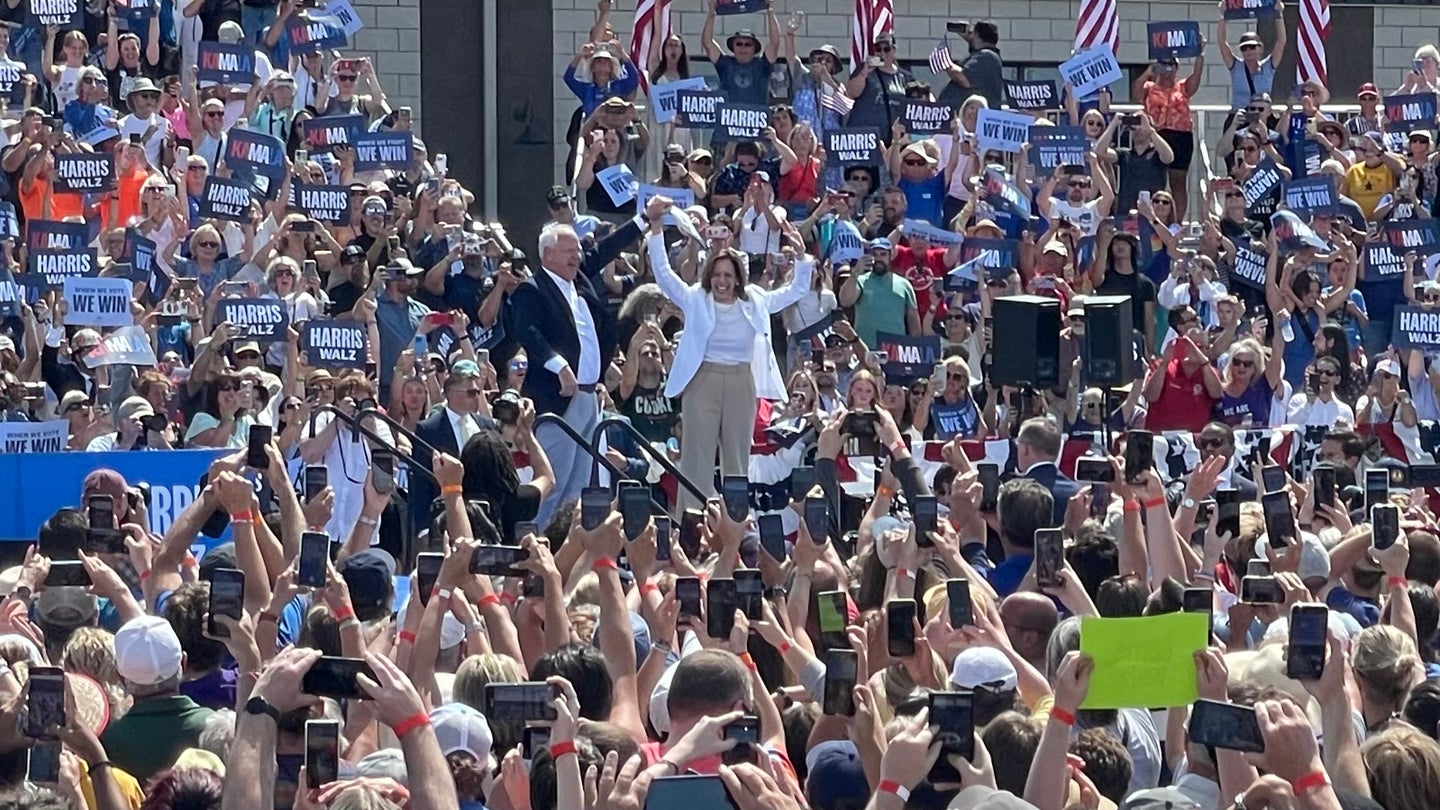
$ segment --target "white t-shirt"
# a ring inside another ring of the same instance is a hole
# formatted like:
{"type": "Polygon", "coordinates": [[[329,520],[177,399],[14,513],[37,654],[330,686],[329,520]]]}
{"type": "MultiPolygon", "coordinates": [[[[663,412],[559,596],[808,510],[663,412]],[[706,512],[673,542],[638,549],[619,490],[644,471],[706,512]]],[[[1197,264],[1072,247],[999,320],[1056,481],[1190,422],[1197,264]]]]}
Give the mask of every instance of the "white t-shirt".
{"type": "Polygon", "coordinates": [[[1099,220],[1098,210],[1099,201],[1092,201],[1079,205],[1074,205],[1063,199],[1052,200],[1052,212],[1055,218],[1063,218],[1075,223],[1083,234],[1087,236],[1095,236],[1098,230],[1099,220]]]}
{"type": "MultiPolygon", "coordinates": [[[[738,235],[738,246],[741,251],[748,254],[779,253],[781,232],[779,228],[772,229],[768,219],[762,214],[754,209],[747,209],[742,216],[740,229],[738,235]]],[[[785,209],[772,205],[771,209],[777,221],[782,224],[786,221],[785,209]]]]}
{"type": "MultiPolygon", "coordinates": [[[[329,469],[329,483],[335,494],[332,516],[324,529],[331,537],[342,541],[348,539],[362,511],[364,502],[364,485],[371,466],[371,455],[366,437],[362,434],[357,442],[349,426],[342,423],[338,428],[334,439],[326,450],[322,464],[329,469]]],[[[312,428],[308,426],[302,430],[302,439],[308,439],[322,432],[335,417],[332,413],[323,412],[315,415],[312,428]]],[[[393,448],[394,442],[388,426],[377,420],[371,429],[393,448]]]]}
{"type": "Polygon", "coordinates": [[[143,137],[153,124],[155,128],[153,134],[143,142],[147,160],[152,168],[159,170],[162,166],[162,151],[171,126],[169,120],[154,112],[149,119],[140,119],[132,113],[121,118],[119,122],[119,131],[122,139],[127,139],[131,135],[138,135],[143,137]]]}
{"type": "Polygon", "coordinates": [[[1328,403],[1317,397],[1310,403],[1304,392],[1293,395],[1290,400],[1289,407],[1290,422],[1297,425],[1330,427],[1341,423],[1355,425],[1355,416],[1351,407],[1339,399],[1333,398],[1328,403]]]}
{"type": "Polygon", "coordinates": [[[754,345],[756,331],[745,315],[740,303],[736,301],[728,304],[714,303],[716,322],[705,350],[704,358],[706,362],[737,365],[748,365],[754,362],[754,345]]]}
{"type": "Polygon", "coordinates": [[[79,94],[79,72],[82,68],[65,66],[61,68],[59,79],[54,88],[58,109],[63,111],[68,103],[77,99],[79,94]]]}

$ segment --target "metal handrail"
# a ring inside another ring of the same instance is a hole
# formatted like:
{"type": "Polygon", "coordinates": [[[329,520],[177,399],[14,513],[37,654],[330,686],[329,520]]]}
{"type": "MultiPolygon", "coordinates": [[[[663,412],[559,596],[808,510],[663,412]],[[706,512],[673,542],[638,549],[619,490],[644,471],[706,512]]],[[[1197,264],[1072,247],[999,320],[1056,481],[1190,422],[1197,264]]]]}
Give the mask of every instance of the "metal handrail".
{"type": "Polygon", "coordinates": [[[415,433],[387,414],[373,407],[358,411],[355,418],[359,420],[367,416],[372,416],[378,418],[400,434],[410,439],[413,445],[421,445],[431,453],[432,457],[439,454],[439,450],[421,438],[415,433]]]}
{"type": "MultiPolygon", "coordinates": [[[[405,453],[393,445],[393,441],[380,436],[362,423],[363,417],[368,415],[379,416],[388,423],[394,423],[389,417],[375,412],[371,409],[359,412],[353,416],[345,413],[333,405],[322,405],[314,408],[315,413],[325,412],[330,413],[337,419],[345,423],[354,432],[365,436],[374,443],[391,448],[395,455],[407,463],[407,468],[413,471],[418,471],[430,480],[438,489],[440,484],[430,469],[418,463],[411,454],[405,453]]],[[[411,435],[409,431],[402,428],[403,433],[411,435]]],[[[431,447],[428,443],[418,440],[427,447],[431,447]]]]}
{"type": "Polygon", "coordinates": [[[637,439],[637,444],[643,453],[660,464],[663,469],[671,475],[700,502],[704,502],[707,496],[698,486],[685,475],[662,453],[652,446],[627,418],[620,416],[613,416],[600,421],[592,433],[592,442],[598,449],[599,441],[605,430],[612,426],[621,426],[637,439]]]}
{"type": "Polygon", "coordinates": [[[547,413],[536,416],[533,423],[534,432],[538,433],[538,428],[544,424],[553,424],[569,437],[572,441],[589,455],[596,464],[592,466],[591,479],[591,486],[596,485],[598,481],[598,465],[603,465],[617,480],[625,478],[625,472],[618,467],[601,453],[577,431],[557,414],[547,413]]]}

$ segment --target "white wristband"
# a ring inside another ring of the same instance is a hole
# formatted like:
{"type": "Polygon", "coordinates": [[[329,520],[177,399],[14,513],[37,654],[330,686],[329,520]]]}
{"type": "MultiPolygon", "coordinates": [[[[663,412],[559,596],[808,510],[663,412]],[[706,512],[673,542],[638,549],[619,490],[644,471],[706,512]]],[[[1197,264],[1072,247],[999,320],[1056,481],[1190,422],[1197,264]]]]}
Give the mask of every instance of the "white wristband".
{"type": "Polygon", "coordinates": [[[438,590],[437,595],[443,600],[450,600],[452,596],[453,592],[451,589],[442,588],[438,590]]]}

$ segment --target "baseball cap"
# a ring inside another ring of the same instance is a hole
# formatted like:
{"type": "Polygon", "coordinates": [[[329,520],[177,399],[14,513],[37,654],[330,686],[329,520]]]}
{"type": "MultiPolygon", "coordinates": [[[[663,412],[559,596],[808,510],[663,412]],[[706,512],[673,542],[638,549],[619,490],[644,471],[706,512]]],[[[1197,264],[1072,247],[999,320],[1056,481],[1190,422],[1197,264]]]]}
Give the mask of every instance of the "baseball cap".
{"type": "Polygon", "coordinates": [[[48,587],[36,598],[35,603],[37,617],[46,624],[58,628],[73,629],[90,623],[98,614],[96,598],[81,587],[48,587]]]}
{"type": "Polygon", "coordinates": [[[367,777],[380,778],[390,778],[402,785],[408,786],[408,772],[402,750],[394,748],[385,748],[373,752],[356,763],[355,768],[358,775],[367,777]]]}
{"type": "Polygon", "coordinates": [[[848,740],[829,740],[816,745],[806,754],[805,761],[808,774],[807,781],[807,792],[811,807],[815,810],[828,810],[870,795],[870,789],[854,743],[848,740]]]}
{"type": "Polygon", "coordinates": [[[207,550],[199,562],[198,574],[202,581],[212,581],[214,570],[222,568],[239,569],[234,542],[228,542],[214,546],[207,550]]]}
{"type": "Polygon", "coordinates": [[[888,238],[881,237],[872,240],[868,243],[867,252],[878,250],[882,250],[889,251],[893,249],[893,245],[888,238]]]}
{"type": "Polygon", "coordinates": [[[1050,239],[1044,246],[1042,253],[1054,253],[1062,255],[1067,255],[1068,251],[1064,243],[1057,239],[1050,239]]]}
{"type": "Polygon", "coordinates": [[[144,397],[133,396],[125,399],[118,408],[116,414],[119,420],[136,419],[141,417],[154,415],[153,407],[144,397]]]}
{"type": "Polygon", "coordinates": [[[469,705],[461,703],[448,703],[433,709],[429,716],[432,727],[443,755],[447,756],[459,752],[469,753],[479,763],[487,763],[491,752],[493,737],[487,721],[483,714],[469,705]]]}
{"type": "Polygon", "coordinates": [[[426,268],[416,266],[405,257],[393,257],[385,269],[390,272],[392,277],[418,275],[422,275],[426,272],[426,268]]]}
{"type": "Polygon", "coordinates": [[[948,810],[1037,810],[1036,806],[1007,791],[1000,790],[983,785],[973,785],[960,791],[948,805],[948,810]]]}
{"type": "Polygon", "coordinates": [[[76,348],[83,347],[91,347],[101,343],[101,336],[95,329],[85,328],[77,331],[75,335],[70,342],[71,346],[76,348]]]}
{"type": "Polygon", "coordinates": [[[192,768],[213,771],[223,779],[226,771],[225,762],[212,752],[197,748],[187,748],[178,755],[172,767],[177,770],[187,768],[192,768]]]}
{"type": "Polygon", "coordinates": [[[13,339],[5,335],[0,335],[0,351],[7,350],[15,353],[16,349],[13,339]]]}
{"type": "Polygon", "coordinates": [[[1014,665],[998,650],[988,647],[970,647],[960,653],[955,660],[950,680],[953,685],[963,689],[973,689],[982,688],[992,692],[1016,690],[1018,682],[1018,676],[1014,665]]]}
{"type": "Polygon", "coordinates": [[[95,495],[109,495],[118,502],[126,496],[126,480],[115,470],[101,468],[92,472],[83,480],[82,491],[86,496],[95,495]]]}
{"type": "Polygon", "coordinates": [[[1375,370],[1387,373],[1394,377],[1399,377],[1401,373],[1398,362],[1390,358],[1385,358],[1375,365],[1375,370]]]}
{"type": "Polygon", "coordinates": [[[1262,41],[1257,32],[1250,31],[1242,34],[1239,41],[1239,46],[1243,47],[1248,44],[1263,45],[1262,41]]]}
{"type": "Polygon", "coordinates": [[[552,205],[560,202],[569,200],[570,196],[564,187],[558,185],[554,185],[546,192],[546,203],[552,205]]]}
{"type": "Polygon", "coordinates": [[[83,405],[89,404],[91,401],[88,395],[82,390],[73,390],[66,393],[61,400],[58,410],[59,415],[63,415],[71,408],[83,405]]]}
{"type": "Polygon", "coordinates": [[[233,351],[237,357],[246,353],[253,353],[257,355],[263,354],[259,343],[255,341],[246,341],[235,344],[233,351]]]}
{"type": "Polygon", "coordinates": [[[357,611],[379,607],[388,606],[393,588],[392,579],[396,572],[396,562],[389,553],[379,548],[372,547],[345,558],[339,566],[339,572],[349,587],[353,603],[357,611]]]}
{"type": "Polygon", "coordinates": [[[1120,806],[1120,810],[1201,810],[1201,804],[1174,787],[1165,787],[1144,790],[1131,794],[1120,806]]]}
{"type": "Polygon", "coordinates": [[[343,250],[340,258],[340,262],[363,261],[367,254],[366,250],[358,244],[349,244],[343,250]]]}
{"type": "Polygon", "coordinates": [[[1357,98],[1363,98],[1367,96],[1379,98],[1380,95],[1376,85],[1370,81],[1362,84],[1357,92],[1357,98]]]}
{"type": "Polygon", "coordinates": [[[183,654],[179,639],[171,626],[165,619],[154,616],[141,616],[131,620],[120,628],[114,638],[116,669],[119,675],[126,680],[139,685],[155,685],[180,674],[183,654]]]}

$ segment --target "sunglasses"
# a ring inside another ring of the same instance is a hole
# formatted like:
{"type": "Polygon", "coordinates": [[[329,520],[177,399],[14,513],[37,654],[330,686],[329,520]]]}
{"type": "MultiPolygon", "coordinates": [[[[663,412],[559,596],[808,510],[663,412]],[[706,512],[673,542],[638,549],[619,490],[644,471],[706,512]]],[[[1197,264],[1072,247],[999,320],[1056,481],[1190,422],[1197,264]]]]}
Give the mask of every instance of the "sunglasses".
{"type": "Polygon", "coordinates": [[[1072,182],[1068,183],[1068,187],[1082,189],[1089,188],[1090,184],[1087,182],[1081,181],[1079,182],[1072,182]]]}
{"type": "Polygon", "coordinates": [[[512,361],[509,366],[510,371],[528,371],[528,361],[512,361]]]}
{"type": "Polygon", "coordinates": [[[341,74],[336,76],[337,81],[344,82],[352,82],[357,81],[358,75],[352,74],[341,74]]]}
{"type": "Polygon", "coordinates": [[[926,162],[922,160],[917,160],[907,159],[903,161],[903,165],[908,166],[925,166],[926,162]]]}
{"type": "Polygon", "coordinates": [[[92,408],[92,403],[88,402],[81,402],[83,403],[74,404],[68,407],[64,411],[65,414],[76,410],[86,410],[92,408]]]}
{"type": "Polygon", "coordinates": [[[1254,153],[1259,151],[1258,147],[1252,146],[1245,146],[1242,150],[1246,153],[1254,153]]]}
{"type": "Polygon", "coordinates": [[[1265,107],[1251,107],[1246,109],[1248,113],[1256,115],[1266,115],[1269,113],[1269,109],[1265,107]]]}
{"type": "Polygon", "coordinates": [[[892,46],[888,45],[878,45],[873,48],[875,53],[893,53],[896,49],[892,46]]]}
{"type": "Polygon", "coordinates": [[[1252,50],[1257,49],[1261,47],[1259,44],[1253,43],[1248,43],[1240,46],[1241,51],[1252,50]]]}
{"type": "Polygon", "coordinates": [[[205,117],[210,118],[221,118],[225,115],[223,111],[209,111],[205,113],[205,117]]]}
{"type": "Polygon", "coordinates": [[[1198,448],[1204,450],[1204,449],[1219,448],[1225,445],[1224,439],[1218,438],[1201,438],[1198,443],[1198,448]]]}
{"type": "Polygon", "coordinates": [[[206,171],[206,167],[199,165],[192,166],[187,166],[187,171],[192,172],[202,172],[206,171]]]}
{"type": "Polygon", "coordinates": [[[1255,366],[1255,362],[1250,360],[1232,359],[1231,365],[1242,368],[1252,368],[1255,366]]]}
{"type": "Polygon", "coordinates": [[[1338,373],[1332,370],[1322,369],[1321,370],[1317,370],[1317,374],[1327,377],[1339,377],[1338,373]]]}
{"type": "Polygon", "coordinates": [[[240,386],[235,383],[224,383],[219,386],[218,391],[221,392],[235,392],[240,390],[240,386]]]}

